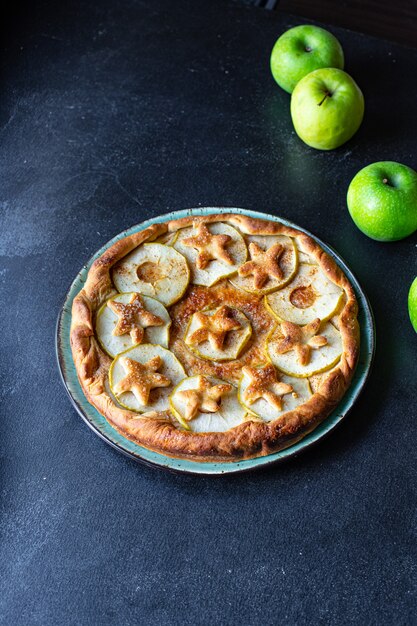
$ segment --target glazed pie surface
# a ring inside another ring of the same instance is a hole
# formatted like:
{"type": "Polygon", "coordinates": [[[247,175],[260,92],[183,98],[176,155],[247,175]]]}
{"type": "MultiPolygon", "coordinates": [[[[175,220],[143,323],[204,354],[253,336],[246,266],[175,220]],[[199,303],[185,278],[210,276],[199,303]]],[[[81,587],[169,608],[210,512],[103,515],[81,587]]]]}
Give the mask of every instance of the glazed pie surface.
{"type": "Polygon", "coordinates": [[[351,284],[336,263],[311,237],[282,223],[232,214],[220,214],[205,216],[192,216],[153,225],[116,242],[92,265],[85,284],[72,303],[71,346],[78,377],[87,399],[122,435],[149,449],[171,456],[199,461],[230,461],[270,454],[301,439],[331,413],[349,386],[360,354],[356,299],[351,284]]]}

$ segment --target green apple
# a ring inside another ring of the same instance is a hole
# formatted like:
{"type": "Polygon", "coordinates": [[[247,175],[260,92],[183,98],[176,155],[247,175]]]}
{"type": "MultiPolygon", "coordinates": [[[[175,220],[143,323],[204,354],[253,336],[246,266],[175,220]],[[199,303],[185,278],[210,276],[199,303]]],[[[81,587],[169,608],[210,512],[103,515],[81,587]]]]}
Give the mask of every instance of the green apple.
{"type": "Polygon", "coordinates": [[[278,85],[291,94],[298,81],[315,69],[333,67],[343,69],[344,65],[344,57],[343,50],[338,40],[329,32],[321,28],[310,25],[301,25],[288,30],[276,41],[271,54],[270,65],[272,74],[278,85]]]}
{"type": "Polygon", "coordinates": [[[411,285],[408,296],[408,306],[410,319],[413,326],[417,333],[417,276],[411,285]]]}
{"type": "Polygon", "coordinates": [[[399,163],[387,161],[370,164],[358,172],[350,183],[347,196],[348,209],[353,220],[357,227],[370,238],[380,241],[393,241],[401,239],[413,233],[417,228],[417,173],[412,169],[399,163]]]}
{"type": "Polygon", "coordinates": [[[361,90],[352,78],[341,69],[327,68],[315,70],[299,81],[292,94],[291,103],[291,114],[294,126],[298,136],[308,145],[314,148],[322,150],[330,150],[338,147],[350,139],[358,129],[362,121],[364,112],[364,99],[361,90]]]}

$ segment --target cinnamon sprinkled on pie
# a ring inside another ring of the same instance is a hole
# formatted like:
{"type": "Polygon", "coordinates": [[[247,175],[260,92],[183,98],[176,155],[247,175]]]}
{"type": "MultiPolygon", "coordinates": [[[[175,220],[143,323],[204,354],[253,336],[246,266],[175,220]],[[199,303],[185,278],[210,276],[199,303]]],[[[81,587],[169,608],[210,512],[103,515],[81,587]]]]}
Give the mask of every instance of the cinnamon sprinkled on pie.
{"type": "Polygon", "coordinates": [[[247,366],[243,368],[242,372],[250,378],[251,382],[244,394],[244,401],[251,405],[257,400],[262,398],[278,410],[282,410],[282,396],[293,392],[293,386],[279,381],[275,367],[271,364],[262,367],[256,368],[247,366]]]}
{"type": "Polygon", "coordinates": [[[140,403],[145,406],[149,403],[149,398],[152,388],[167,387],[172,384],[170,379],[162,374],[158,373],[158,369],[162,366],[163,362],[160,356],[155,356],[146,363],[143,364],[127,357],[121,358],[121,363],[127,374],[114,388],[114,394],[119,395],[128,391],[132,392],[140,403]]]}
{"type": "Polygon", "coordinates": [[[222,384],[212,385],[208,379],[200,375],[197,388],[177,392],[177,397],[185,402],[186,406],[184,414],[184,418],[188,421],[192,420],[199,412],[215,413],[219,410],[221,398],[232,390],[232,385],[228,384],[222,384]]]}
{"type": "Polygon", "coordinates": [[[328,343],[326,337],[317,334],[321,324],[321,320],[317,318],[305,326],[299,326],[291,322],[286,321],[281,323],[281,330],[283,334],[283,339],[277,344],[277,352],[283,354],[292,350],[296,351],[300,365],[306,365],[310,362],[312,349],[319,349],[328,343]]]}
{"type": "Polygon", "coordinates": [[[225,248],[233,240],[229,235],[221,234],[212,234],[204,223],[200,223],[196,228],[197,234],[193,236],[183,239],[183,245],[195,248],[199,252],[195,263],[198,269],[205,269],[211,260],[220,260],[232,266],[233,260],[230,254],[225,248]]]}
{"type": "Polygon", "coordinates": [[[145,327],[160,326],[164,324],[163,320],[146,309],[140,294],[133,294],[129,303],[125,304],[111,300],[106,303],[109,307],[119,318],[117,324],[114,329],[112,335],[119,336],[129,333],[134,344],[139,344],[143,339],[145,327]]]}
{"type": "Polygon", "coordinates": [[[351,383],[360,353],[360,336],[357,318],[358,308],[353,288],[343,271],[314,238],[279,221],[253,218],[241,213],[229,214],[221,212],[199,217],[191,213],[182,218],[154,223],[116,241],[92,264],[85,283],[72,302],[71,347],[78,378],[87,400],[123,437],[157,453],[194,462],[232,462],[271,454],[300,440],[331,413],[351,383]],[[158,319],[148,317],[140,305],[149,303],[145,295],[131,296],[137,288],[137,278],[154,284],[155,298],[166,305],[169,318],[158,308],[148,307],[162,317],[160,329],[143,330],[158,319]],[[157,342],[154,346],[135,346],[131,352],[120,353],[126,344],[118,335],[137,344],[148,331],[157,342]],[[159,262],[169,278],[160,290],[159,262]],[[100,346],[104,333],[112,343],[108,353],[100,346]],[[98,315],[102,303],[110,298],[106,316],[98,315]],[[331,303],[325,306],[320,298],[328,289],[331,303]],[[278,308],[281,290],[285,290],[285,306],[278,308]],[[320,271],[326,280],[316,283],[315,277],[320,271]],[[179,403],[175,402],[180,390],[186,392],[179,403]],[[157,350],[158,338],[168,346],[157,350]],[[264,306],[263,294],[277,294],[267,296],[269,307],[264,306]],[[201,376],[202,380],[189,381],[187,377],[201,376]],[[115,298],[115,288],[125,296],[115,298]],[[119,275],[118,267],[124,267],[126,274],[119,275]],[[314,269],[304,272],[307,263],[314,269]],[[181,290],[172,288],[181,281],[181,290]],[[266,351],[272,361],[265,362],[266,351]],[[206,411],[206,420],[198,418],[206,411]],[[239,390],[233,385],[240,380],[239,390]],[[206,267],[206,272],[194,271],[206,267]]]}
{"type": "Polygon", "coordinates": [[[200,327],[191,334],[187,341],[191,345],[197,345],[208,340],[213,348],[217,350],[222,350],[227,333],[232,330],[239,330],[241,326],[240,322],[234,319],[232,309],[225,305],[219,308],[215,313],[211,315],[203,312],[197,312],[194,317],[196,321],[200,324],[200,327]]]}
{"type": "Polygon", "coordinates": [[[251,260],[243,264],[238,271],[239,275],[245,277],[253,274],[254,288],[261,289],[267,281],[273,278],[281,280],[284,275],[279,262],[285,251],[285,247],[279,243],[273,244],[266,252],[257,244],[252,241],[249,245],[249,249],[251,260]]]}

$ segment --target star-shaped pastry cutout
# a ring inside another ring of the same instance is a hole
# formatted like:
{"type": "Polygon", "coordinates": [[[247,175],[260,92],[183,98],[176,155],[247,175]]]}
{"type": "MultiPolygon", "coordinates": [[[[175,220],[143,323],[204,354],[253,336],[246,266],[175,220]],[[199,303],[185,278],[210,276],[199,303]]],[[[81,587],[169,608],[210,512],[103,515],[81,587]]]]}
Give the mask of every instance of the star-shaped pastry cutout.
{"type": "Polygon", "coordinates": [[[133,344],[139,344],[143,339],[145,327],[158,326],[165,324],[163,320],[146,309],[140,294],[133,294],[129,303],[126,304],[112,300],[108,301],[108,306],[119,318],[117,324],[114,329],[112,334],[116,336],[121,336],[128,333],[130,334],[133,344]]]}
{"type": "Polygon", "coordinates": [[[201,326],[190,335],[187,342],[194,346],[208,340],[213,349],[222,350],[227,333],[232,330],[239,330],[241,327],[241,323],[234,319],[232,309],[224,304],[212,315],[201,312],[195,313],[194,318],[196,322],[201,326]]]}
{"type": "Polygon", "coordinates": [[[196,228],[197,235],[186,238],[181,242],[186,246],[193,247],[199,252],[196,261],[196,265],[198,269],[205,269],[211,260],[220,260],[232,266],[233,260],[230,254],[225,248],[232,240],[231,236],[224,234],[212,234],[204,223],[200,223],[196,228]]]}
{"type": "Polygon", "coordinates": [[[293,393],[293,386],[279,381],[276,369],[271,363],[263,367],[257,368],[246,366],[241,371],[250,378],[251,382],[244,392],[244,400],[247,404],[251,405],[257,400],[262,398],[275,408],[282,410],[282,397],[287,394],[293,393]]]}
{"type": "Polygon", "coordinates": [[[157,372],[163,364],[163,362],[160,356],[155,356],[147,362],[143,364],[127,357],[121,358],[121,363],[127,375],[117,383],[114,389],[115,396],[129,391],[133,393],[140,404],[146,406],[149,402],[150,393],[152,389],[162,387],[169,387],[173,382],[167,377],[157,372]]]}
{"type": "Polygon", "coordinates": [[[312,349],[319,349],[328,343],[326,337],[317,334],[321,324],[321,320],[317,318],[305,326],[301,326],[287,321],[281,323],[281,330],[284,337],[278,342],[277,349],[278,353],[283,354],[292,350],[295,350],[300,364],[304,366],[310,362],[312,349]]]}
{"type": "Polygon", "coordinates": [[[200,375],[197,388],[177,392],[177,397],[185,402],[184,418],[188,421],[192,420],[199,412],[208,413],[216,413],[220,408],[220,402],[222,397],[231,391],[232,385],[225,383],[212,385],[208,379],[200,375]]]}
{"type": "Polygon", "coordinates": [[[238,271],[241,276],[245,277],[253,275],[254,287],[257,289],[261,289],[269,279],[274,278],[280,280],[285,276],[280,266],[280,260],[285,251],[285,246],[279,243],[274,244],[266,251],[261,248],[257,243],[252,242],[248,245],[251,259],[242,265],[238,271]]]}

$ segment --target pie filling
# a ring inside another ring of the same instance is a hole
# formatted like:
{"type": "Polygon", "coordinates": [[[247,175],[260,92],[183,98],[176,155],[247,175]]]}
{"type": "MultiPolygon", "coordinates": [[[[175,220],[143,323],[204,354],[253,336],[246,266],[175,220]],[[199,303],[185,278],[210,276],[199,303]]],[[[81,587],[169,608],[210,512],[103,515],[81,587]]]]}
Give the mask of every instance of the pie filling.
{"type": "Polygon", "coordinates": [[[336,321],[345,292],[326,275],[311,255],[300,249],[296,239],[286,235],[247,235],[228,223],[200,221],[181,229],[164,243],[143,243],[116,264],[112,273],[114,285],[118,292],[103,303],[96,316],[95,332],[102,348],[113,359],[109,371],[109,382],[113,403],[138,414],[166,415],[176,429],[197,433],[223,433],[247,421],[270,423],[309,401],[313,393],[309,378],[317,385],[317,379],[339,364],[343,351],[343,340],[336,321]]]}

